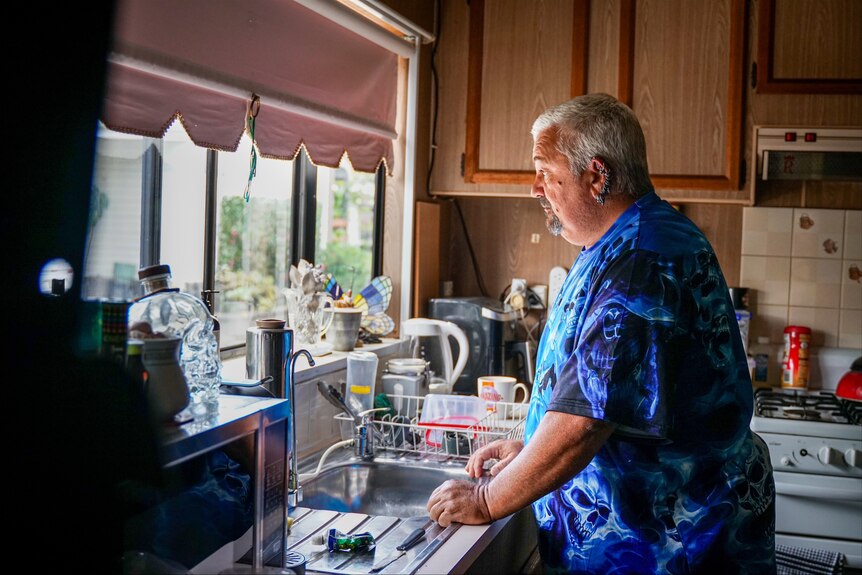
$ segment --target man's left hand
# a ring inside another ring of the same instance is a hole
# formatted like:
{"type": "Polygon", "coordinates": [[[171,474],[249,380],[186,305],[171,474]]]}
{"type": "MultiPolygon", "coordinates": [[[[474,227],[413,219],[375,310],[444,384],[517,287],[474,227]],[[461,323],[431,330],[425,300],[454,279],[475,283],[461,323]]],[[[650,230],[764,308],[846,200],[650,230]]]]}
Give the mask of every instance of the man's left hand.
{"type": "Polygon", "coordinates": [[[476,482],[461,480],[449,480],[435,489],[428,501],[427,508],[430,518],[444,528],[453,523],[470,524],[474,525],[491,523],[492,519],[485,501],[485,495],[486,481],[481,480],[476,482]]]}

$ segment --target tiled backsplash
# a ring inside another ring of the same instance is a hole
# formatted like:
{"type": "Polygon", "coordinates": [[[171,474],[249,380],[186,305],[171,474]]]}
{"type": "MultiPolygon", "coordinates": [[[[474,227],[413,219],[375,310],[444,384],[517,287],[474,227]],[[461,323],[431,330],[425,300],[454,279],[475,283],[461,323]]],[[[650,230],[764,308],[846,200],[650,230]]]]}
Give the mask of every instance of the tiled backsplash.
{"type": "Polygon", "coordinates": [[[785,325],[805,325],[812,329],[813,346],[862,349],[862,211],[796,208],[744,208],[740,285],[750,289],[752,321],[749,341],[756,342],[759,336],[767,336],[772,344],[781,344],[785,325]]]}

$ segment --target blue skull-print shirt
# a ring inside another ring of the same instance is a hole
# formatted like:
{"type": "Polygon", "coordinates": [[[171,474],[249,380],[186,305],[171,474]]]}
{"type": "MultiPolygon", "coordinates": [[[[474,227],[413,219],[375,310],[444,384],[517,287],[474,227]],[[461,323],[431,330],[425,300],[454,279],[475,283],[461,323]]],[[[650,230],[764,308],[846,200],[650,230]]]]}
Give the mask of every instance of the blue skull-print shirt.
{"type": "Polygon", "coordinates": [[[532,398],[525,429],[525,442],[529,442],[548,409],[616,423],[616,431],[584,470],[562,486],[532,504],[539,528],[540,551],[546,572],[589,573],[691,573],[702,572],[753,573],[774,572],[774,484],[766,445],[748,429],[753,408],[751,380],[729,293],[711,245],[695,225],[651,191],[633,204],[595,245],[581,251],[554,304],[538,350],[532,398]]]}

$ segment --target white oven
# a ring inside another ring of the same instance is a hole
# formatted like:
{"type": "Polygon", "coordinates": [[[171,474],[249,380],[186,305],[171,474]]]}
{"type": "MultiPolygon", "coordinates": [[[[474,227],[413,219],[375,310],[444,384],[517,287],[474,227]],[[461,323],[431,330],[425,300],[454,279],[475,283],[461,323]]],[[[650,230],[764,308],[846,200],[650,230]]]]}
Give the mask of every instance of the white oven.
{"type": "Polygon", "coordinates": [[[839,399],[834,394],[838,379],[861,352],[852,350],[821,350],[818,358],[811,358],[820,364],[819,377],[816,381],[812,372],[812,386],[817,385],[819,389],[796,391],[777,389],[758,389],[755,394],[755,411],[750,427],[767,443],[774,471],[776,490],[776,543],[806,548],[840,552],[846,556],[846,567],[862,570],[862,404],[839,399]]]}

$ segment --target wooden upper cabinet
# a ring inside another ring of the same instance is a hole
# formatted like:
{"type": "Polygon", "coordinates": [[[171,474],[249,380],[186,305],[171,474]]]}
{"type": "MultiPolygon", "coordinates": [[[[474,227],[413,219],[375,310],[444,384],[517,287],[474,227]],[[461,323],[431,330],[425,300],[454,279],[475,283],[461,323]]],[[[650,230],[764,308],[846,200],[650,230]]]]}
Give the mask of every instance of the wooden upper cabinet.
{"type": "Polygon", "coordinates": [[[742,105],[744,65],[745,0],[725,0],[702,2],[686,0],[644,0],[622,3],[629,6],[621,25],[621,38],[628,38],[630,57],[621,52],[621,76],[629,76],[631,80],[622,84],[619,97],[630,105],[640,119],[646,138],[648,159],[653,185],[660,190],[737,190],[741,187],[742,105]]]}
{"type": "Polygon", "coordinates": [[[588,35],[588,0],[538,0],[527,2],[520,0],[473,0],[470,4],[470,21],[466,140],[464,171],[465,181],[475,183],[531,184],[534,176],[532,161],[532,141],[529,131],[534,119],[547,108],[586,91],[586,62],[588,35]]]}
{"type": "Polygon", "coordinates": [[[757,93],[862,94],[862,3],[857,0],[759,0],[757,52],[757,93]]]}
{"type": "Polygon", "coordinates": [[[531,125],[535,118],[548,107],[587,92],[609,92],[630,105],[640,119],[647,140],[649,165],[654,186],[672,201],[729,201],[746,204],[749,195],[740,192],[745,68],[746,0],[529,0],[471,0],[468,6],[443,0],[446,11],[469,16],[469,24],[460,25],[454,13],[444,17],[443,43],[440,47],[440,140],[437,148],[443,162],[432,175],[432,193],[440,195],[468,195],[527,196],[533,179],[531,125]],[[462,172],[453,172],[454,147],[463,157],[462,172]]]}

